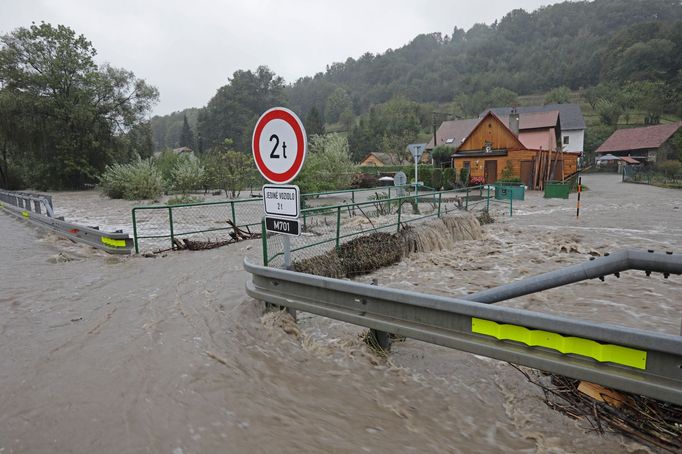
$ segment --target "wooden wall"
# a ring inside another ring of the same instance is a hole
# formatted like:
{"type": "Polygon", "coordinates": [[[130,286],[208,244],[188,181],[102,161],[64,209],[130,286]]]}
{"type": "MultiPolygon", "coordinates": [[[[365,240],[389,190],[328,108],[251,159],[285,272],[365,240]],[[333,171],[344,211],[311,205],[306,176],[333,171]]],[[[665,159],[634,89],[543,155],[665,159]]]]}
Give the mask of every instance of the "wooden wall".
{"type": "Polygon", "coordinates": [[[486,141],[492,143],[492,149],[519,149],[524,148],[515,135],[496,117],[489,113],[477,126],[457,150],[459,152],[464,151],[485,150],[486,141]]]}
{"type": "MultiPolygon", "coordinates": [[[[530,161],[536,159],[539,155],[539,151],[529,150],[513,150],[508,152],[508,156],[492,156],[488,157],[482,156],[460,157],[453,158],[453,166],[458,174],[464,166],[465,161],[470,161],[470,175],[473,177],[484,177],[485,161],[492,160],[497,160],[497,179],[502,179],[502,173],[507,165],[507,161],[511,161],[512,166],[513,176],[517,177],[521,177],[521,161],[530,161]]],[[[558,160],[563,161],[564,171],[564,175],[567,176],[577,171],[577,154],[559,153],[551,152],[552,163],[556,159],[558,153],[558,160]]]]}

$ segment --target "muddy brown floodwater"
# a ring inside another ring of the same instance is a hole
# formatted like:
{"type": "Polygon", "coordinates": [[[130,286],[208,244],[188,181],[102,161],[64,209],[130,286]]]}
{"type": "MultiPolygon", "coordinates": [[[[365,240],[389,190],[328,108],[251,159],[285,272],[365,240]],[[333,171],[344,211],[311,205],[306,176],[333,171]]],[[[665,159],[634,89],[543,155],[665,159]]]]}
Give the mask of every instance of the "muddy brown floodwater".
{"type": "MultiPolygon", "coordinates": [[[[540,391],[506,363],[410,340],[396,344],[387,361],[368,352],[361,340],[362,328],[302,313],[298,325],[279,315],[262,315],[259,305],[244,294],[243,256],[259,259],[259,242],[246,242],[210,251],[173,253],[159,258],[117,258],[53,237],[9,216],[0,215],[0,453],[64,453],[337,452],[648,452],[647,448],[614,434],[601,436],[543,405],[540,391]]],[[[589,254],[633,247],[682,252],[682,202],[679,191],[623,184],[613,174],[584,177],[590,190],[584,193],[580,220],[575,219],[575,200],[545,200],[538,194],[529,194],[514,216],[485,227],[483,240],[457,242],[454,248],[415,254],[396,265],[358,279],[364,282],[376,277],[382,285],[456,296],[588,259],[589,254]]],[[[595,280],[516,299],[500,304],[677,334],[682,314],[682,278],[623,272],[620,279],[595,280]]]]}

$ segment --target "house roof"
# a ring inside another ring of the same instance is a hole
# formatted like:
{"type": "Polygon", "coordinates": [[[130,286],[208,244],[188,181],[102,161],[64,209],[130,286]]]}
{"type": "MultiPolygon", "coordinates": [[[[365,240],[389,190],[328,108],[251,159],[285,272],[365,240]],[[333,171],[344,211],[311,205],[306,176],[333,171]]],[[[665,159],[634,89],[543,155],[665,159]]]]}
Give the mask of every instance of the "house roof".
{"type": "Polygon", "coordinates": [[[436,146],[445,145],[457,148],[470,133],[478,123],[480,119],[466,119],[462,120],[458,120],[444,121],[438,129],[436,134],[438,142],[438,144],[434,146],[433,137],[429,142],[425,149],[432,149],[436,146]]]}
{"type": "Polygon", "coordinates": [[[519,130],[535,129],[556,127],[559,120],[559,113],[558,109],[553,111],[541,112],[535,112],[519,113],[519,130]]]}
{"type": "Polygon", "coordinates": [[[682,122],[636,128],[620,129],[615,131],[596,151],[596,153],[607,153],[623,151],[658,148],[682,126],[682,122]]]}
{"type": "Polygon", "coordinates": [[[408,160],[401,159],[394,154],[391,154],[383,152],[370,152],[364,157],[362,161],[366,160],[370,155],[372,155],[385,165],[394,165],[405,164],[405,163],[409,164],[411,162],[408,160]]]}
{"type": "Polygon", "coordinates": [[[517,143],[519,148],[525,148],[525,146],[519,139],[514,132],[510,129],[508,124],[506,123],[497,115],[491,110],[489,110],[479,118],[475,120],[475,124],[467,134],[466,136],[462,138],[461,142],[458,147],[465,142],[468,138],[478,126],[484,122],[488,115],[492,116],[496,120],[508,131],[517,143]]]}
{"type": "MultiPolygon", "coordinates": [[[[549,104],[542,106],[524,106],[516,107],[518,114],[541,112],[545,112],[558,111],[561,119],[561,129],[565,131],[570,130],[583,130],[586,128],[582,112],[578,104],[549,104]]],[[[508,118],[512,110],[512,107],[495,107],[491,109],[497,115],[502,118],[508,118]]],[[[487,112],[487,110],[481,113],[481,116],[487,112]]]]}

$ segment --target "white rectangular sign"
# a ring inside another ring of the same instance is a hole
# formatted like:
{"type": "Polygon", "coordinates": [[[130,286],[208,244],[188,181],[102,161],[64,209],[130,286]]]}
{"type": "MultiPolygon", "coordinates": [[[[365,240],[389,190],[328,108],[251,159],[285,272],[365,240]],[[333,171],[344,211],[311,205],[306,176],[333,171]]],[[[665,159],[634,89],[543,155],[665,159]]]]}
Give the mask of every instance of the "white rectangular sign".
{"type": "Polygon", "coordinates": [[[298,218],[300,214],[300,191],[298,186],[294,185],[264,185],[262,189],[264,205],[266,215],[270,215],[288,217],[298,218]]]}

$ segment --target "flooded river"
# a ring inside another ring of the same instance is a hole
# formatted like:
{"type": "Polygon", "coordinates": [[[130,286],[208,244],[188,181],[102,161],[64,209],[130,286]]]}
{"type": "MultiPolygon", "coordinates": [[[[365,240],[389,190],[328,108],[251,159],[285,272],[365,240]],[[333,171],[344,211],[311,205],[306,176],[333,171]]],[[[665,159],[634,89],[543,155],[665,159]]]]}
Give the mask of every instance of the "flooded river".
{"type": "MultiPolygon", "coordinates": [[[[259,305],[244,294],[243,256],[259,261],[259,242],[251,241],[209,251],[173,253],[155,258],[118,258],[55,237],[0,213],[0,405],[0,453],[49,452],[101,453],[300,452],[553,452],[648,452],[647,448],[616,435],[598,436],[585,426],[545,407],[541,392],[508,364],[407,339],[395,345],[388,360],[376,357],[361,341],[362,328],[302,313],[297,326],[284,317],[262,313],[259,305]]],[[[596,175],[583,178],[590,190],[584,193],[580,220],[575,218],[575,200],[546,200],[534,192],[518,205],[514,216],[484,227],[483,240],[459,241],[453,249],[414,254],[396,265],[358,279],[366,282],[375,277],[381,285],[455,296],[587,260],[589,256],[628,247],[682,251],[682,200],[679,191],[621,183],[616,175],[596,175]]],[[[607,277],[508,301],[500,304],[678,334],[682,315],[682,278],[624,272],[619,279],[607,277]]],[[[54,204],[73,214],[78,211],[56,195],[54,204]]],[[[127,211],[129,206],[113,204],[110,212],[127,211]]]]}

